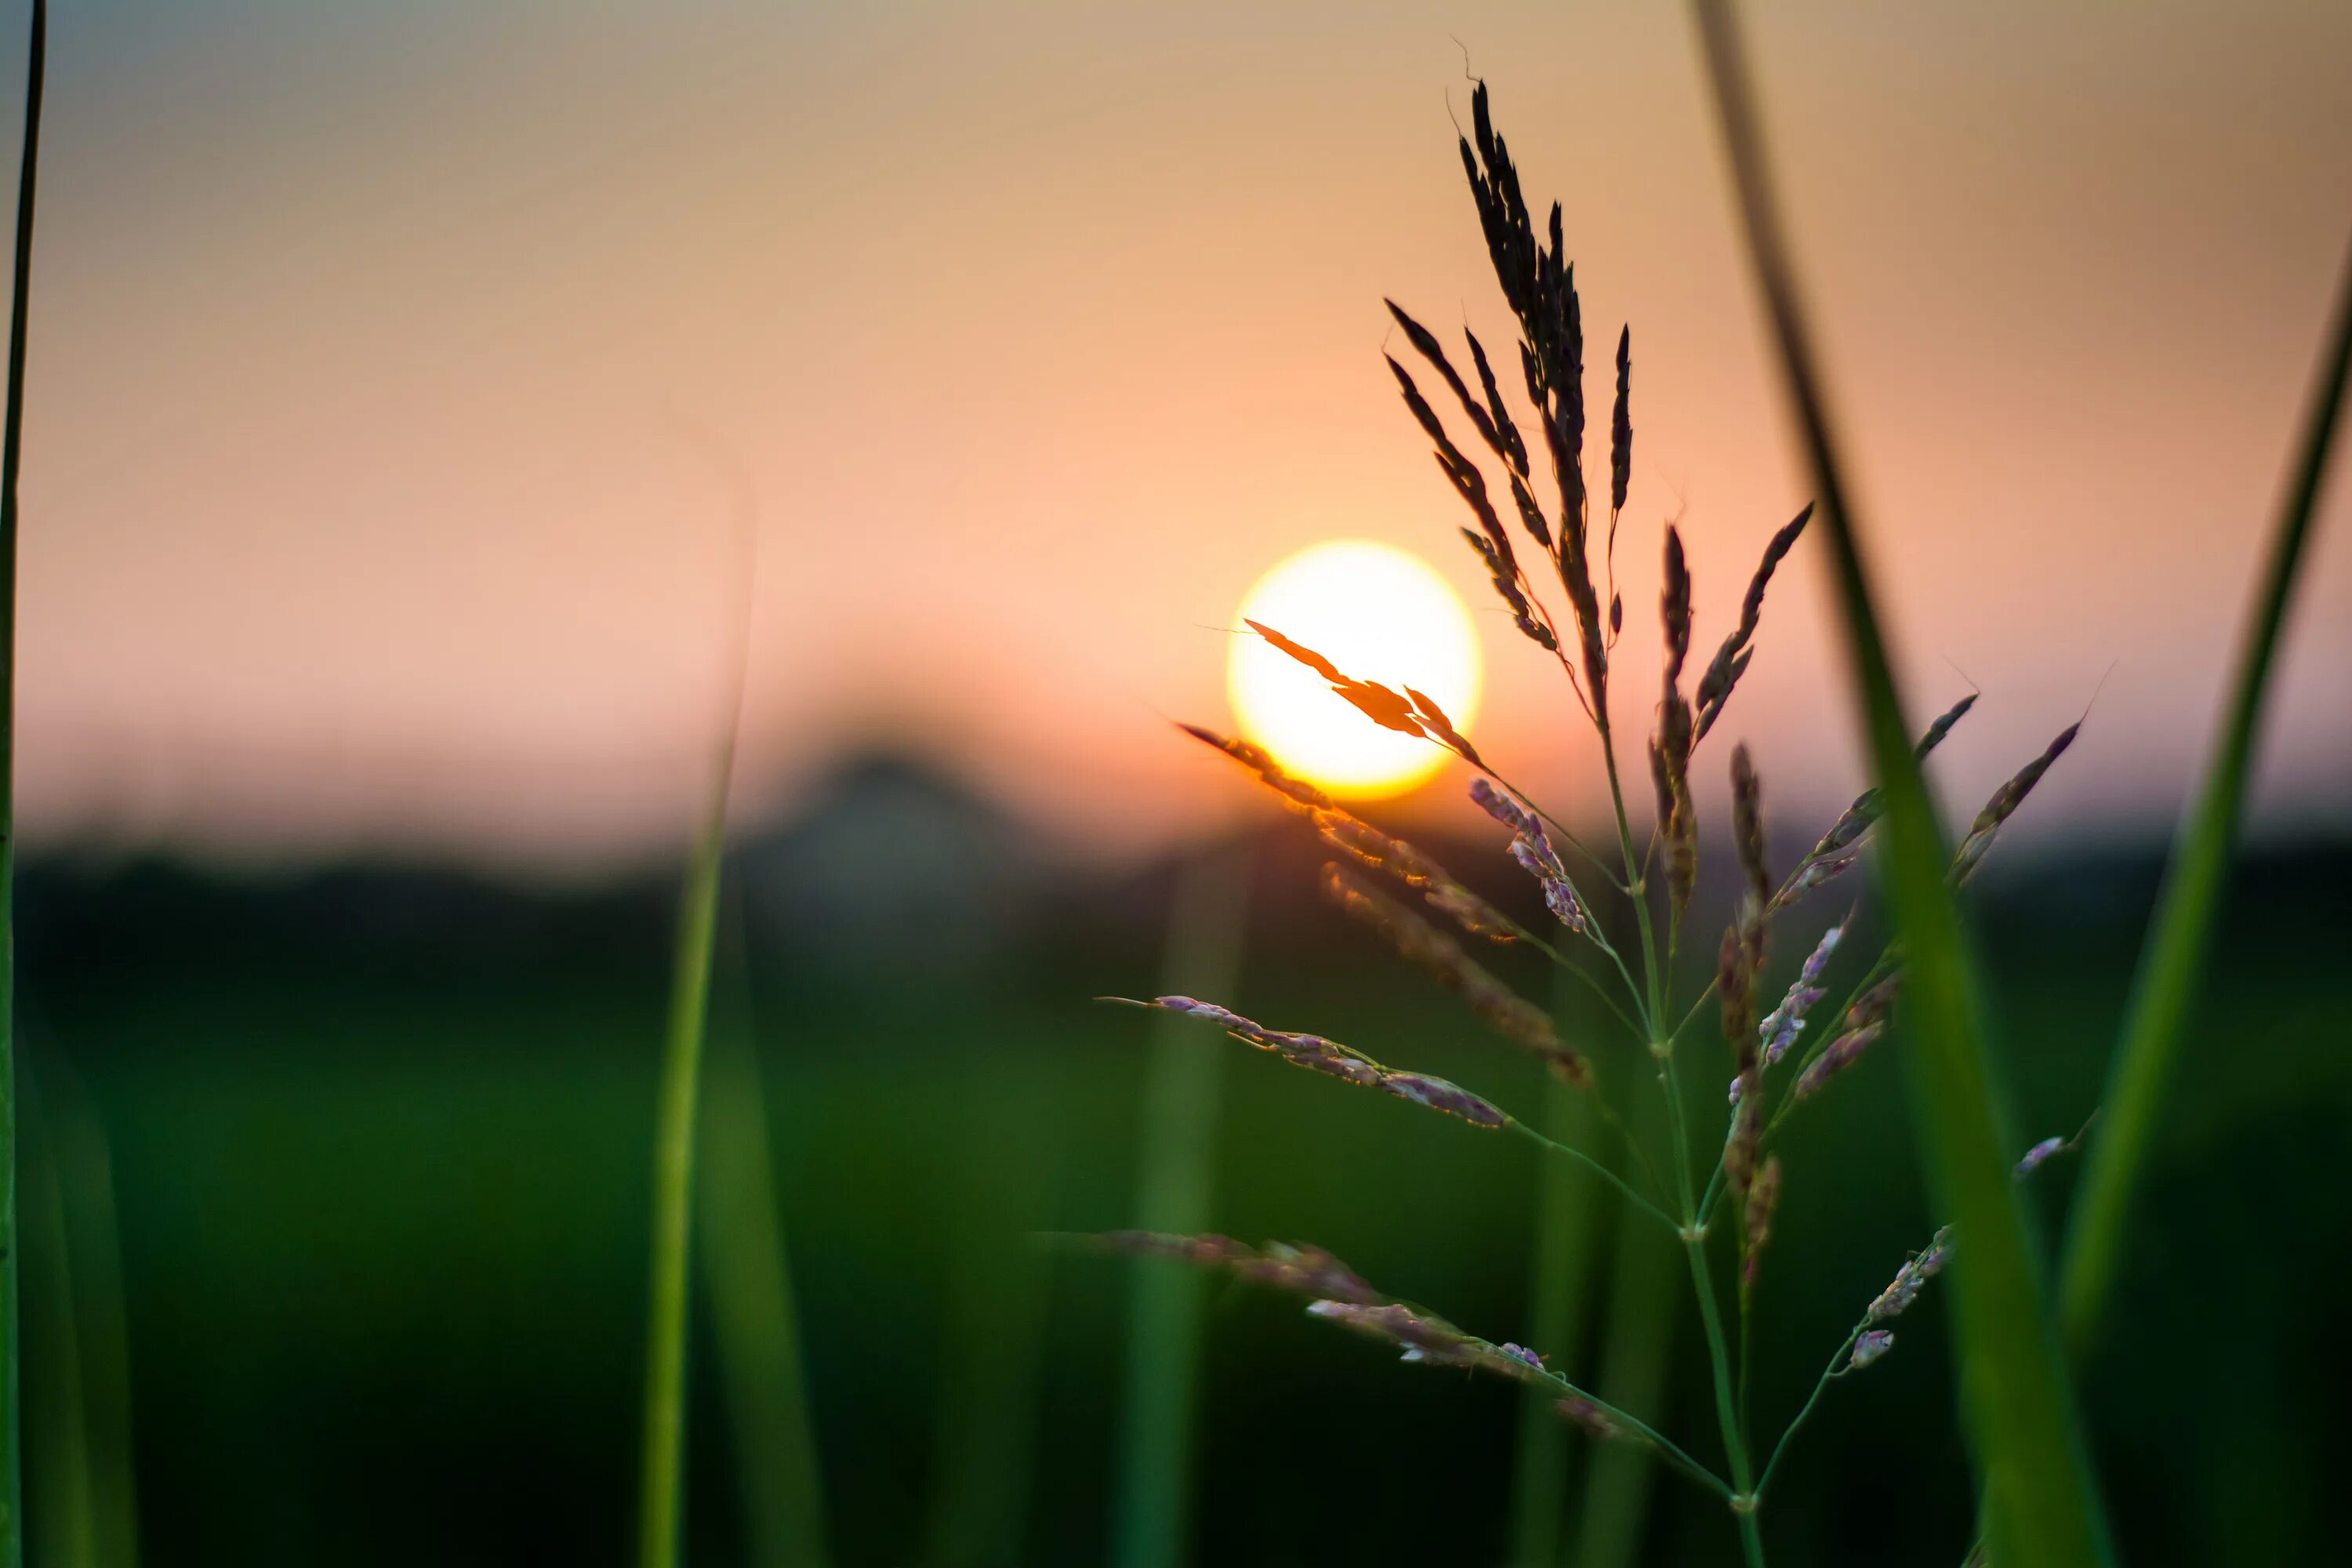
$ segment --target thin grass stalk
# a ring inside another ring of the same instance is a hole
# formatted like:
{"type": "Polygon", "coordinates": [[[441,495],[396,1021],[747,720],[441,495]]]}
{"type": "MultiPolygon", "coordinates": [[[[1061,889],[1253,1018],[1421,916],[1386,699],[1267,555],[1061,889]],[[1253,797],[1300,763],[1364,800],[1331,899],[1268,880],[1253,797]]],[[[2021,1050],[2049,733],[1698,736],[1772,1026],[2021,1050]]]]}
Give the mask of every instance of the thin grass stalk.
{"type": "Polygon", "coordinates": [[[53,1055],[44,1058],[45,1122],[55,1155],[68,1254],[71,1261],[76,1349],[83,1405],[92,1561],[103,1568],[135,1568],[140,1554],[128,1324],[111,1153],[105,1131],[77,1075],[53,1055]]]}
{"type": "MultiPolygon", "coordinates": [[[[1188,1561],[1189,1513],[1192,1488],[1195,1405],[1204,1282],[1196,1269],[1162,1264],[1135,1271],[1118,1445],[1112,1561],[1121,1568],[1175,1568],[1188,1561]]],[[[1172,1014],[1156,1016],[1146,1069],[1135,1223],[1143,1229],[1189,1235],[1207,1227],[1213,1190],[1223,1059],[1227,1054],[1172,1014]]],[[[1255,846],[1244,840],[1208,852],[1183,864],[1171,906],[1162,969],[1167,993],[1234,996],[1241,972],[1255,846]]]]}
{"type": "MultiPolygon", "coordinates": [[[[1549,1351],[1554,1363],[1571,1368],[1579,1364],[1601,1224],[1599,1186],[1586,1174],[1561,1162],[1546,1160],[1538,1165],[1528,1342],[1549,1351]]],[[[1574,1426],[1559,1418],[1555,1399],[1530,1391],[1521,1400],[1515,1453],[1509,1563],[1523,1568],[1549,1568],[1560,1560],[1574,1426]]],[[[1591,1148],[1601,1127],[1591,1095],[1548,1077],[1544,1122],[1547,1134],[1561,1143],[1591,1148]]]]}
{"type": "MultiPolygon", "coordinates": [[[[1610,1270],[1611,1288],[1596,1384],[1601,1397],[1620,1407],[1646,1410],[1663,1408],[1681,1310],[1673,1242],[1647,1226],[1619,1225],[1610,1270]]],[[[1627,1568],[1638,1559],[1657,1470],[1654,1456],[1636,1445],[1595,1444],[1582,1501],[1573,1563],[1577,1568],[1627,1568]]],[[[1654,1137],[1659,1129],[1636,1123],[1639,1136],[1654,1137]]]]}
{"type": "Polygon", "coordinates": [[[738,471],[721,462],[730,489],[740,558],[730,597],[731,634],[707,806],[683,879],[663,1066],[656,1106],[646,1364],[643,1419],[639,1557],[641,1568],[674,1568],[683,1552],[683,1488],[691,1240],[700,1077],[726,844],[730,792],[747,675],[757,541],[755,501],[738,471]]]}
{"type": "Polygon", "coordinates": [[[35,1435],[28,1466],[36,1560],[65,1568],[98,1568],[96,1488],[71,1245],[53,1116],[29,1052],[22,1065],[19,1131],[25,1223],[18,1236],[33,1262],[27,1273],[35,1287],[26,1305],[41,1348],[26,1407],[27,1426],[35,1435]]]}
{"type": "Polygon", "coordinates": [[[22,151],[16,224],[5,433],[0,436],[0,1568],[17,1568],[23,1558],[19,1300],[16,1180],[15,993],[13,879],[15,865],[14,795],[16,617],[19,483],[37,150],[44,87],[47,0],[34,0],[31,16],[22,151]]]}
{"type": "Polygon", "coordinates": [[[1883,801],[1882,875],[1907,955],[1913,1115],[1933,1196],[1965,1241],[1952,1279],[1963,1411],[1986,1497],[1993,1559],[2011,1568],[2105,1563],[2112,1556],[2024,1214],[2010,1175],[2013,1151],[1986,1047],[1975,957],[1947,878],[1950,853],[1911,743],[1879,626],[1776,206],[1770,188],[1750,81],[1728,0],[1693,0],[1756,277],[1764,297],[1820,501],[1847,635],[1849,667],[1863,703],[1867,738],[1883,801]]]}
{"type": "Polygon", "coordinates": [[[764,1568],[822,1568],[830,1561],[819,1453],[808,1405],[803,1352],[769,1129],[768,1104],[757,1052],[740,902],[731,901],[719,962],[735,983],[726,988],[738,1000],[709,1030],[709,1100],[700,1173],[700,1271],[708,1291],[716,1366],[733,1432],[751,1563],[764,1568]]]}
{"type": "Polygon", "coordinates": [[[657,1109],[654,1166],[654,1205],[644,1418],[639,1558],[642,1568],[674,1568],[682,1550],[682,1490],[691,1232],[698,1090],[735,732],[730,721],[721,749],[709,805],[685,876],[673,967],[671,998],[657,1109]]]}
{"type": "Polygon", "coordinates": [[[2263,579],[2244,637],[2230,705],[2222,717],[2221,736],[2197,803],[2182,822],[2176,850],[2141,958],[2066,1239],[2062,1269],[2061,1316],[2068,1345],[2079,1354],[2091,1342],[2112,1292],[2136,1192],[2206,966],[2238,835],[2265,691],[2317,510],[2352,361],[2352,254],[2347,252],[2305,410],[2293,477],[2281,506],[2263,579]]]}

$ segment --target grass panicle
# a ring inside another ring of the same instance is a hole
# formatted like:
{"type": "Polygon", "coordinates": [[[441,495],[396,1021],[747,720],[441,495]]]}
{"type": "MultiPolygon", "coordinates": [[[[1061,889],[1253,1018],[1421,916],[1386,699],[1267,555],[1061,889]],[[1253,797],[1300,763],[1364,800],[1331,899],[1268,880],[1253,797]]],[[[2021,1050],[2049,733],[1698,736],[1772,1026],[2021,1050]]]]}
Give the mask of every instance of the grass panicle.
{"type": "MultiPolygon", "coordinates": [[[[1527,489],[1529,452],[1481,343],[1470,336],[1475,389],[1434,335],[1391,301],[1391,318],[1449,392],[1510,485],[1527,533],[1556,565],[1576,620],[1577,658],[1559,658],[1598,739],[1619,846],[1613,869],[1501,773],[1423,692],[1359,679],[1271,626],[1250,629],[1315,672],[1369,721],[1442,745],[1475,768],[1470,800],[1510,834],[1507,855],[1536,879],[1555,919],[1611,962],[1590,973],[1475,895],[1422,852],[1359,819],[1254,747],[1186,726],[1256,774],[1344,857],[1322,872],[1328,899],[1454,991],[1498,1035],[1588,1088],[1606,1042],[1570,1051],[1551,1021],[1398,892],[1419,892],[1431,911],[1475,937],[1541,950],[1600,994],[1658,1088],[1629,1118],[1597,1092],[1572,1102],[1621,1134],[1648,1193],[1570,1142],[1555,1141],[1452,1081],[1391,1068],[1318,1035],[1272,1030],[1217,1005],[1169,994],[1148,1005],[1208,1021],[1286,1061],[1493,1130],[1508,1129],[1586,1166],[1679,1245],[1701,1329],[1722,1450],[1719,1469],[1697,1463],[1632,1412],[1663,1395],[1661,1344],[1612,1307],[1611,1343],[1643,1347],[1639,1397],[1596,1397],[1525,1347],[1485,1340],[1414,1304],[1383,1295],[1313,1249],[1247,1249],[1218,1237],[1128,1238],[1112,1246],[1216,1266],[1308,1297],[1312,1314],[1389,1343],[1409,1362],[1489,1373],[1524,1384],[1560,1419],[1600,1438],[1635,1437],[1724,1505],[1748,1568],[1766,1563],[1764,1510],[1772,1479],[1832,1383],[1886,1355],[1898,1317],[1967,1242],[1952,1287],[1962,1406],[1997,1554],[2021,1564],[2104,1563],[2108,1542],[2018,1194],[2018,1181],[2084,1136],[2017,1149],[1990,1066],[1974,956],[1954,890],[2080,732],[2074,724],[1994,793],[1953,855],[1927,791],[1922,767],[1979,700],[1968,693],[1914,736],[1903,715],[1763,170],[1744,64],[1725,7],[1702,2],[1701,28],[1749,242],[1820,498],[1770,535],[1727,633],[1690,693],[1684,690],[1694,623],[1692,576],[1678,528],[1662,527],[1661,687],[1647,751],[1657,820],[1645,847],[1629,820],[1605,679],[1621,626],[1612,550],[1631,483],[1630,330],[1620,333],[1609,454],[1609,613],[1604,626],[1590,570],[1581,316],[1557,205],[1539,228],[1481,82],[1461,152],[1490,259],[1519,330],[1525,392],[1559,484],[1551,518],[1527,489]],[[1775,1139],[1790,1113],[1894,1040],[1898,996],[1922,1162],[1942,1230],[1872,1299],[1768,1449],[1751,1443],[1751,1316],[1795,1157],[1775,1139]],[[1729,842],[1739,877],[1712,976],[1694,1001],[1675,996],[1680,932],[1697,894],[1698,826],[1689,765],[1755,658],[1769,584],[1816,520],[1826,542],[1874,779],[1781,879],[1771,869],[1761,779],[1745,742],[1731,749],[1729,842]],[[1844,963],[1861,906],[1819,933],[1762,1013],[1777,917],[1871,852],[1877,858],[1895,934],[1867,963],[1844,963]],[[1685,1035],[1711,1004],[1735,1069],[1723,1123],[1695,1126],[1677,1058],[1685,1035]],[[1621,951],[1570,876],[1557,844],[1575,848],[1620,895],[1638,941],[1621,951]],[[1720,1288],[1714,1224],[1726,1200],[1737,1274],[1720,1288]],[[1653,874],[1664,878],[1664,922],[1654,912],[1653,874]]],[[[1514,613],[1549,628],[1472,452],[1455,445],[1402,363],[1391,372],[1477,526],[1466,530],[1514,613]]],[[[1561,1450],[1522,1454],[1514,1540],[1558,1542],[1558,1514],[1528,1495],[1561,1450]]],[[[1601,1564],[1630,1560],[1628,1516],[1601,1497],[1596,1461],[1586,1541],[1601,1564]]]]}

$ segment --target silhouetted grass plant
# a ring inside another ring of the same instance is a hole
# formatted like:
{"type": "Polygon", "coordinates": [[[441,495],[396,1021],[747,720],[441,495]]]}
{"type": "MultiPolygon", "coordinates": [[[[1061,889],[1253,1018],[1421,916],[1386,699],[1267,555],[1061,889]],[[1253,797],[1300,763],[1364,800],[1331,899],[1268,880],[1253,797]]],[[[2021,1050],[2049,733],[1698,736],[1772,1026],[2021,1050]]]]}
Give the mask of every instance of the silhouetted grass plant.
{"type": "Polygon", "coordinates": [[[1711,1458],[1629,1405],[1659,1391],[1636,1323],[1611,1322],[1632,1368],[1625,1404],[1575,1383],[1538,1350],[1490,1340],[1372,1286],[1323,1249],[1139,1229],[1102,1238],[1114,1250],[1188,1260],[1305,1297],[1310,1314],[1398,1347],[1407,1363],[1478,1371],[1521,1384],[1595,1438],[1654,1455],[1726,1510],[1748,1563],[1764,1563],[1763,1519],[1784,1458],[1832,1384],[1864,1372],[1894,1349],[1896,1321],[1957,1254],[1969,1258],[1959,1315],[2007,1342],[1970,1370],[1971,1405],[1993,1409],[1990,1446],[2044,1463],[2056,1433],[2058,1474],[2024,1482],[1995,1465],[1993,1492],[2023,1527],[2102,1551],[2012,1187],[2043,1156],[2008,1138],[1992,1106],[1955,893],[2076,734],[2072,725],[1994,793],[1953,853],[1930,812],[1920,765],[1975,702],[1965,696],[1916,738],[1901,724],[1832,464],[1822,462],[1822,506],[1863,679],[1878,778],[1790,868],[1769,865],[1764,785],[1744,744],[1730,745],[1731,835],[1741,889],[1716,948],[1713,977],[1694,999],[1675,995],[1676,954],[1696,927],[1701,839],[1692,780],[1756,653],[1769,584],[1818,513],[1808,505],[1769,535],[1733,624],[1690,679],[1696,628],[1691,572],[1676,529],[1665,527],[1659,624],[1664,671],[1645,747],[1652,826],[1636,833],[1610,680],[1625,619],[1612,556],[1631,473],[1631,331],[1616,340],[1606,489],[1587,482],[1584,328],[1557,205],[1540,231],[1481,83],[1461,153],[1498,283],[1519,329],[1518,363],[1531,434],[1477,337],[1465,332],[1475,391],[1438,338],[1394,301],[1388,306],[1418,363],[1387,365],[1473,525],[1462,530],[1517,630],[1559,668],[1599,741],[1616,845],[1597,854],[1500,771],[1427,695],[1356,678],[1273,626],[1250,629],[1314,671],[1370,722],[1444,746],[1472,769],[1471,800],[1509,836],[1505,851],[1538,885],[1549,920],[1535,930],[1493,906],[1426,853],[1373,826],[1251,743],[1182,725],[1254,774],[1334,851],[1322,878],[1329,900],[1458,996],[1500,1041],[1538,1059],[1633,1152],[1626,1170],[1542,1132],[1481,1094],[1317,1034],[1264,1025],[1213,1001],[1171,994],[1139,1005],[1203,1022],[1286,1063],[1429,1109],[1475,1131],[1516,1135],[1597,1175],[1622,1202],[1621,1221],[1680,1251],[1704,1337],[1715,1417],[1711,1458]],[[1778,1145],[1783,1123],[1886,1040],[1898,1006],[1926,1067],[1922,1117],[1947,1226],[1873,1289],[1856,1281],[1857,1312],[1800,1406],[1764,1422],[1746,1398],[1748,1323],[1769,1274],[1769,1244],[1785,1187],[1833,1176],[1796,1169],[1778,1145]],[[1773,976],[1774,932],[1790,910],[1878,847],[1900,936],[1874,954],[1854,952],[1850,912],[1811,944],[1785,979],[1773,976]],[[1572,1041],[1483,959],[1513,949],[1538,953],[1602,999],[1625,1039],[1572,1041]],[[1719,1123],[1692,1115],[1684,1071],[1709,1032],[1719,1035],[1730,1087],[1719,1123]],[[1654,1079],[1664,1140],[1633,1138],[1625,1107],[1643,1079],[1654,1079]],[[1621,900],[1636,935],[1621,947],[1595,900],[1621,900]],[[1444,386],[1444,415],[1421,389],[1424,375],[1444,386]]]}

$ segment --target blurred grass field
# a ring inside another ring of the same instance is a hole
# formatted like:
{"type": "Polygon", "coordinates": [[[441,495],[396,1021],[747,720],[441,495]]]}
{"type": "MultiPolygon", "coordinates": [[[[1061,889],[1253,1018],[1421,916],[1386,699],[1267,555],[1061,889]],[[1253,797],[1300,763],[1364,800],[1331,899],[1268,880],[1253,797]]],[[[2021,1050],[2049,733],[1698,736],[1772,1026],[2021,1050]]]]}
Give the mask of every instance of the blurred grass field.
{"type": "MultiPolygon", "coordinates": [[[[610,1558],[631,1532],[645,1307],[642,1245],[667,953],[667,878],[551,892],[383,870],[236,880],[136,865],[35,868],[22,886],[25,1047],[40,1143],[87,1121],[110,1149],[126,1316],[139,1534],[153,1562],[503,1562],[610,1558]]],[[[946,930],[938,898],[814,913],[755,842],[735,857],[748,936],[740,966],[720,975],[713,1029],[750,1031],[761,1065],[837,1559],[849,1563],[1102,1562],[1130,1263],[1038,1240],[1128,1223],[1145,1022],[1088,998],[1153,986],[1168,874],[1035,876],[1016,901],[946,930]]],[[[2109,1351],[2090,1371],[2089,1399],[2124,1549],[2135,1563],[2322,1560],[2333,1533],[2318,1500],[2352,1450],[2333,1405],[2352,1369],[2335,1326],[2352,1307],[2352,1215],[2338,1200],[2352,1089],[2352,1001],[2341,981],[2352,853],[2272,853],[2242,872],[2109,1351]]],[[[1501,1387],[1387,1365],[1380,1349],[1308,1323],[1289,1302],[1215,1286],[1203,1371],[1199,1561],[1500,1563],[1508,1522],[1514,1395],[1501,1387]]],[[[1319,1240],[1381,1283],[1498,1339],[1523,1332],[1535,1151],[1273,1065],[1204,1029],[1202,1049],[1229,1051],[1213,1226],[1236,1236],[1319,1240]]],[[[1760,1293],[1755,1408],[1777,1426],[1863,1303],[1929,1230],[1906,1141],[1898,1048],[1858,1068],[1788,1135],[1790,1211],[1760,1293]]],[[[2074,1130],[2095,1096],[2155,877],[2152,856],[1999,865],[1978,891],[2025,1138],[2074,1130]]],[[[1772,1548],[1785,1563],[1947,1563],[1972,1512],[1933,1296],[1880,1367],[1837,1385],[1788,1472],[1772,1548]]],[[[1544,1092],[1532,1067],[1486,1041],[1434,986],[1358,960],[1360,935],[1313,899],[1308,848],[1280,831],[1261,842],[1241,1008],[1278,1026],[1310,1026],[1533,1112],[1544,1092]]],[[[747,1561],[728,1415],[698,1319],[689,1500],[691,1560],[747,1561]]],[[[28,1357],[31,1531],[57,1510],[66,1368],[28,1357]]],[[[1682,1506],[1670,1479],[1653,1493],[1643,1561],[1724,1551],[1719,1516],[1682,1506]]],[[[1706,1373],[1685,1324],[1664,1426],[1705,1431],[1706,1373]]],[[[62,1233],[77,1285],[105,1226],[73,1185],[62,1233]]],[[[57,1279],[58,1236],[26,1222],[27,1300],[57,1279]]],[[[2058,1163],[2042,1196],[2051,1216],[2075,1171],[2058,1163]]]]}

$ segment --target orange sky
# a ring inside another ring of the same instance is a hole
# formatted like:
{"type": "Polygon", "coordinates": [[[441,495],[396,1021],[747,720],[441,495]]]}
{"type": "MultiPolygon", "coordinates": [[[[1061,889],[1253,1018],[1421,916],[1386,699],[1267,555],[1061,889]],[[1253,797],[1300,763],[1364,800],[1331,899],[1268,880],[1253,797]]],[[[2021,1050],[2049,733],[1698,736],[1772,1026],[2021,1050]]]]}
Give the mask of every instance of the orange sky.
{"type": "MultiPolygon", "coordinates": [[[[150,4],[69,6],[53,34],[24,479],[21,794],[29,843],[167,844],[241,856],[394,847],[546,866],[629,857],[682,837],[712,723],[733,544],[727,461],[758,494],[760,559],[743,784],[749,811],[780,805],[845,746],[883,740],[937,753],[1074,834],[1133,847],[1244,806],[1238,784],[1168,734],[1164,715],[1223,721],[1223,631],[1242,591],[1276,557],[1322,536],[1367,535],[1420,550],[1486,607],[1454,508],[1379,363],[1389,292],[1438,324],[1504,333],[1447,121],[1468,103],[1457,37],[1486,76],[1533,195],[1559,195],[1594,336],[1633,323],[1638,453],[1622,552],[1630,642],[1651,643],[1658,522],[1680,510],[1695,556],[1703,649],[1720,637],[1759,546],[1800,501],[1680,8],[1673,5],[875,6],[810,17],[767,6],[150,4]]],[[[2030,831],[2052,837],[2170,817],[2202,745],[2352,209],[2352,7],[1775,5],[1754,31],[1785,182],[1916,706],[1941,705],[1973,678],[1988,696],[1949,750],[1947,787],[1967,807],[2099,691],[2093,720],[2030,831]]],[[[2288,647],[2262,795],[2273,820],[2352,825],[2352,481],[2336,485],[2288,647]]],[[[1759,657],[1725,723],[1749,741],[1791,816],[1853,787],[1852,730],[1810,544],[1775,586],[1759,657]]],[[[1593,788],[1558,678],[1486,614],[1494,669],[1481,740],[1573,811],[1593,788]]],[[[1629,654],[1624,714],[1645,720],[1651,661],[1629,654]]]]}

